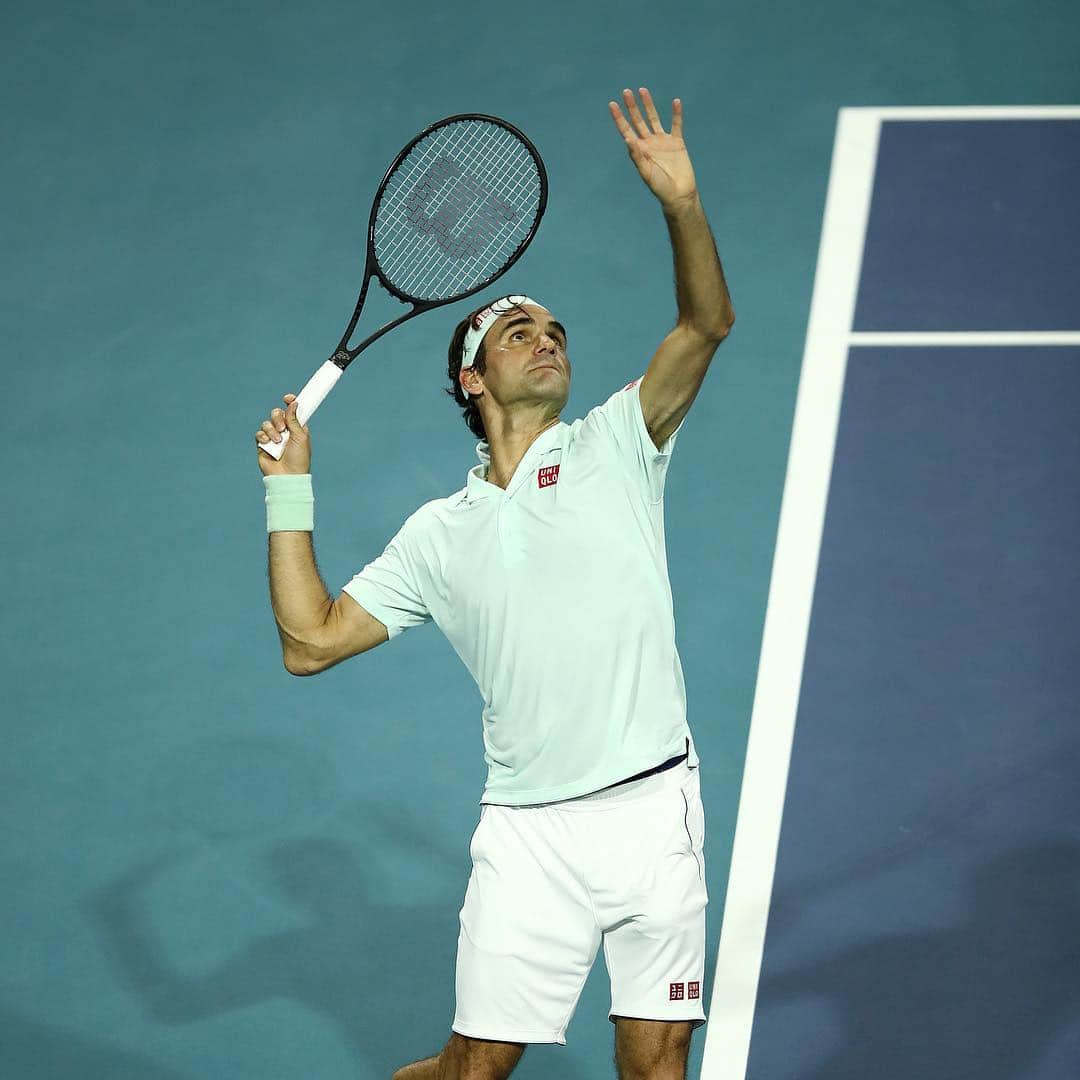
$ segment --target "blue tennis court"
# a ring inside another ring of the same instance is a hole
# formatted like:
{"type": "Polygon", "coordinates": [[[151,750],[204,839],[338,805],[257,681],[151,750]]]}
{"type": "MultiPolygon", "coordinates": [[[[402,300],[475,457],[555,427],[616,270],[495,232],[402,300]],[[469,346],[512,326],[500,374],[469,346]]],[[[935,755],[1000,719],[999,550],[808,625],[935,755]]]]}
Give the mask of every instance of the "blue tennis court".
{"type": "MultiPolygon", "coordinates": [[[[1080,665],[1080,577],[1080,423],[1080,116],[925,115],[851,110],[841,118],[800,398],[816,406],[796,423],[777,555],[754,722],[762,724],[761,759],[790,760],[786,784],[759,782],[749,751],[738,830],[777,847],[754,1008],[738,1032],[745,1054],[707,1046],[704,1077],[896,1078],[925,1077],[1050,1079],[1073,1075],[1080,1052],[1080,962],[1074,929],[1080,912],[1080,665]],[[778,837],[762,825],[764,802],[784,802],[778,837]],[[786,671],[789,691],[783,700],[761,681],[786,671]],[[795,622],[805,626],[801,673],[795,622]],[[873,175],[868,198],[857,198],[858,183],[873,175]],[[832,442],[827,401],[838,411],[832,442]],[[812,587],[808,612],[798,597],[812,587]],[[817,461],[799,473],[799,456],[817,461]]],[[[753,854],[740,861],[738,832],[731,885],[712,1016],[737,1003],[753,965],[734,938],[751,918],[753,854]]]]}

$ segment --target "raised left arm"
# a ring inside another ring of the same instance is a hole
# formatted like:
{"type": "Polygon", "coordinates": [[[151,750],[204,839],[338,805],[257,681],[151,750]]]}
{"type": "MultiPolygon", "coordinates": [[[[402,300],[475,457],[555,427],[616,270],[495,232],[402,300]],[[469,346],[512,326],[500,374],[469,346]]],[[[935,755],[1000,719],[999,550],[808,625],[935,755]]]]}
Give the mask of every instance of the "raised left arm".
{"type": "Polygon", "coordinates": [[[661,203],[673,248],[678,317],[675,327],[665,337],[649,365],[639,391],[645,422],[655,445],[660,448],[684,418],[696,396],[712,358],[734,323],[735,317],[716,247],[698,194],[692,166],[682,136],[682,101],[674,99],[671,134],[665,133],[648,90],[642,86],[640,91],[651,126],[647,126],[629,88],[622,93],[636,131],[631,129],[614,101],[608,107],[641,177],[661,203]]]}

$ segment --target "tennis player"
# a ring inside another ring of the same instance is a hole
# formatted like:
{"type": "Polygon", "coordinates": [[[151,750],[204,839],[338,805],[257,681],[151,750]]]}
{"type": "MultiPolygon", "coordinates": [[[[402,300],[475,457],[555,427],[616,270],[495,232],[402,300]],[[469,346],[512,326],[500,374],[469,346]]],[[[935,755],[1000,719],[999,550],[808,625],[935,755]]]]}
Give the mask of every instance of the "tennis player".
{"type": "Polygon", "coordinates": [[[706,1022],[703,1006],[706,888],[699,762],[688,725],[665,550],[663,499],[665,478],[676,435],[735,316],[684,140],[681,101],[674,99],[671,132],[665,133],[648,89],[640,88],[644,117],[631,90],[622,92],[630,123],[614,101],[608,107],[640,176],[661,203],[673,247],[678,317],[643,374],[571,425],[561,420],[572,378],[566,330],[542,302],[520,294],[499,298],[472,312],[452,334],[448,366],[454,396],[480,443],[465,486],[453,495],[425,503],[409,517],[378,558],[364,566],[333,601],[319,576],[314,557],[309,431],[296,419],[294,394],[263,423],[256,442],[291,434],[280,461],[259,453],[267,494],[271,598],[288,671],[313,675],[430,620],[437,623],[483,693],[483,736],[488,775],[470,848],[472,868],[460,914],[453,1032],[440,1054],[398,1069],[393,1080],[508,1077],[529,1043],[566,1043],[565,1032],[602,941],[610,980],[616,1063],[621,1080],[683,1080],[693,1030],[706,1022]]]}

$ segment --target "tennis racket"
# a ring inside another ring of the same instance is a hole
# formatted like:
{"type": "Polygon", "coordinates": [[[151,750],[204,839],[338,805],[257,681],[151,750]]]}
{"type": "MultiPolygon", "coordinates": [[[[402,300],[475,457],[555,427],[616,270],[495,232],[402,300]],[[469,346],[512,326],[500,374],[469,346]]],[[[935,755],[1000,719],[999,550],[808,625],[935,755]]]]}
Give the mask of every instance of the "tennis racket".
{"type": "MultiPolygon", "coordinates": [[[[352,318],[334,354],[318,369],[296,397],[297,420],[304,425],[354,359],[381,336],[420,313],[460,300],[491,284],[518,260],[535,234],[547,202],[547,174],[538,152],[525,135],[507,121],[483,114],[457,114],[431,124],[402,149],[388,169],[375,196],[369,221],[366,263],[363,282],[352,318]],[[413,306],[411,310],[384,325],[354,348],[348,348],[374,275],[391,295],[413,306]]],[[[281,432],[281,442],[258,443],[261,450],[279,460],[289,439],[289,430],[281,432]]]]}

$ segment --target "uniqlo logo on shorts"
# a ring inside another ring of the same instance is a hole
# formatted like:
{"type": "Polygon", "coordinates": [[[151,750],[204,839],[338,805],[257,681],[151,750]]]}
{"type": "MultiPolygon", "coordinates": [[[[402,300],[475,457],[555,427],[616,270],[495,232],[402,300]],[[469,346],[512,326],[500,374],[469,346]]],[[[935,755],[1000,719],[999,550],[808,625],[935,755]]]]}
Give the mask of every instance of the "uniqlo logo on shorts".
{"type": "Polygon", "coordinates": [[[670,995],[669,1000],[675,1001],[676,1000],[684,1000],[684,988],[685,984],[681,982],[670,983],[670,995]]]}
{"type": "Polygon", "coordinates": [[[557,483],[560,467],[557,463],[556,465],[539,469],[538,474],[538,487],[543,488],[557,483]]]}
{"type": "Polygon", "coordinates": [[[700,981],[693,981],[688,983],[688,999],[700,999],[700,981]]]}

